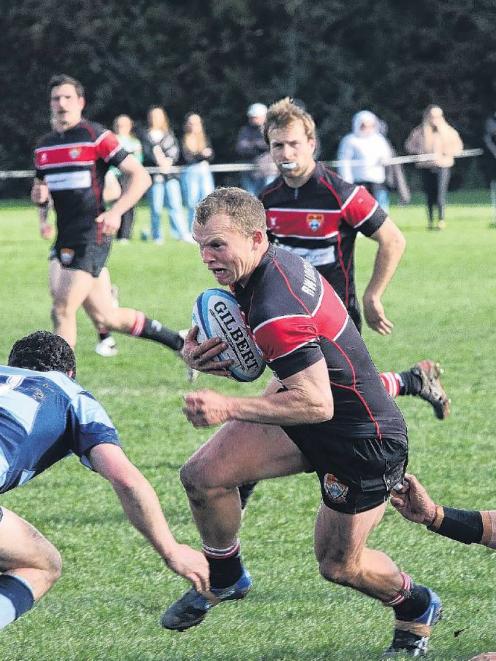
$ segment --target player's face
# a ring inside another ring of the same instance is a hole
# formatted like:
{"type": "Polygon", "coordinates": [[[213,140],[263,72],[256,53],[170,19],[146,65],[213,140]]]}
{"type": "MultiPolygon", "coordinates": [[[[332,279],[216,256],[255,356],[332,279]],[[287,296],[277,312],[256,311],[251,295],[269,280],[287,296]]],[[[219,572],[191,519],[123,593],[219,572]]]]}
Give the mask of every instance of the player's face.
{"type": "Polygon", "coordinates": [[[314,154],[315,148],[315,139],[307,137],[302,120],[297,120],[283,128],[273,128],[268,132],[270,152],[279,171],[289,186],[298,187],[309,178],[315,166],[314,154]]]}
{"type": "Polygon", "coordinates": [[[84,98],[77,95],[75,87],[71,84],[66,83],[59,86],[52,88],[51,93],[50,106],[52,118],[52,124],[56,130],[63,131],[70,129],[77,125],[81,119],[82,111],[84,107],[84,98]]]}
{"type": "Polygon", "coordinates": [[[195,222],[193,228],[193,237],[199,246],[202,259],[219,284],[224,285],[245,284],[259,262],[261,253],[260,246],[266,238],[266,231],[256,230],[251,237],[241,233],[232,222],[228,215],[220,213],[212,215],[205,226],[195,222]]]}

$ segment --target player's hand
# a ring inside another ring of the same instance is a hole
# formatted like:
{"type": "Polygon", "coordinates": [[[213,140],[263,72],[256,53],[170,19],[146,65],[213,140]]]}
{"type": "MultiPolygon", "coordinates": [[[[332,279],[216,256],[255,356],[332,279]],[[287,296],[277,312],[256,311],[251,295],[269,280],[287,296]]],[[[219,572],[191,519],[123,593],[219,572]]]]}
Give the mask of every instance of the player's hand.
{"type": "Polygon", "coordinates": [[[386,317],[383,305],[379,297],[371,296],[364,296],[363,303],[363,308],[364,316],[368,326],[375,331],[382,335],[387,335],[391,333],[393,329],[393,323],[386,317]]]}
{"type": "Polygon", "coordinates": [[[229,399],[223,395],[210,390],[202,390],[190,393],[184,396],[185,404],[183,408],[183,412],[194,427],[206,427],[221,424],[229,420],[231,412],[229,404],[229,399]]]}
{"type": "Polygon", "coordinates": [[[487,653],[483,653],[471,658],[469,661],[496,661],[496,652],[485,652],[487,653]]]}
{"type": "Polygon", "coordinates": [[[217,376],[222,376],[226,377],[231,376],[228,367],[234,362],[231,360],[218,361],[216,358],[221,352],[227,348],[227,344],[220,338],[213,338],[206,340],[200,344],[196,341],[198,330],[198,326],[193,326],[186,336],[181,354],[184,360],[191,368],[201,372],[217,376]]]}
{"type": "Polygon", "coordinates": [[[189,580],[197,591],[201,592],[205,592],[210,589],[209,578],[209,567],[208,562],[203,554],[184,544],[178,544],[172,555],[166,559],[166,563],[169,568],[177,574],[189,580]]]}
{"type": "Polygon", "coordinates": [[[112,209],[108,209],[97,217],[95,222],[102,224],[102,230],[103,234],[107,235],[112,236],[116,234],[120,226],[121,222],[121,215],[117,213],[112,209]]]}
{"type": "Polygon", "coordinates": [[[426,490],[414,475],[410,474],[406,474],[402,484],[394,488],[391,493],[391,503],[400,513],[405,518],[413,522],[429,525],[433,522],[436,514],[436,506],[434,502],[430,497],[426,490]]]}
{"type": "Polygon", "coordinates": [[[49,195],[48,186],[42,181],[36,178],[35,177],[31,191],[31,199],[34,204],[39,205],[46,204],[49,200],[49,195]]]}
{"type": "Polygon", "coordinates": [[[42,238],[46,240],[50,240],[52,239],[54,234],[54,230],[53,225],[49,224],[51,223],[45,222],[47,223],[40,223],[40,234],[42,238]]]}

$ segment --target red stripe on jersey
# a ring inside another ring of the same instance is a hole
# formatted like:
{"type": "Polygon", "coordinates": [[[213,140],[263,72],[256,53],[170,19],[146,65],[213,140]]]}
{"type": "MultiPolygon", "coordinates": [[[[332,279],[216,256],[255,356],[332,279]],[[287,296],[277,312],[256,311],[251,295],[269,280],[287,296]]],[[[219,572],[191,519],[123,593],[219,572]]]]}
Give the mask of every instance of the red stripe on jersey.
{"type": "Polygon", "coordinates": [[[339,202],[341,209],[342,218],[350,225],[355,228],[359,227],[365,221],[377,210],[378,204],[374,197],[368,192],[364,186],[357,186],[348,199],[343,203],[336,191],[329,182],[321,177],[320,183],[330,190],[339,202]]]}
{"type": "Polygon", "coordinates": [[[346,386],[342,384],[336,383],[330,378],[331,386],[345,390],[351,391],[358,399],[362,404],[370,420],[375,426],[377,436],[380,440],[382,437],[381,429],[370,408],[367,402],[357,387],[355,371],[352,361],[340,345],[333,341],[334,347],[342,354],[349,366],[352,374],[352,386],[346,386]]]}
{"type": "Polygon", "coordinates": [[[97,155],[95,145],[87,142],[85,143],[75,143],[67,145],[51,147],[42,147],[35,150],[35,164],[36,168],[41,170],[45,169],[61,167],[89,165],[93,164],[97,155]]]}
{"type": "Polygon", "coordinates": [[[97,139],[95,143],[97,157],[107,161],[121,148],[117,138],[115,134],[108,130],[105,130],[97,139]]]}
{"type": "Polygon", "coordinates": [[[267,226],[271,233],[276,236],[325,239],[334,236],[338,233],[341,214],[341,210],[313,209],[272,208],[266,210],[266,220],[267,226]]]}
{"type": "Polygon", "coordinates": [[[269,362],[275,360],[291,353],[302,346],[323,336],[330,341],[335,341],[342,331],[348,317],[347,312],[341,300],[326,281],[320,277],[323,289],[321,298],[312,314],[295,294],[284,277],[292,295],[298,300],[307,314],[281,316],[266,321],[253,329],[255,340],[263,352],[265,360],[269,362]]]}

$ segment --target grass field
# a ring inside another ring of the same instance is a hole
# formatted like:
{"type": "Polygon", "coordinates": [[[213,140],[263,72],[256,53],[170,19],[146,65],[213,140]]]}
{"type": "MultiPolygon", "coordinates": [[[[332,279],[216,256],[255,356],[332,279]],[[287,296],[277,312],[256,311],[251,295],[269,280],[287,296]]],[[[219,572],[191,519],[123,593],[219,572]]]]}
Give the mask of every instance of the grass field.
{"type": "MultiPolygon", "coordinates": [[[[114,661],[201,660],[300,661],[377,659],[390,641],[393,612],[352,591],[325,583],[319,576],[312,548],[313,519],[319,500],[318,482],[309,474],[260,484],[245,516],[242,533],[243,555],[255,583],[247,600],[217,607],[200,627],[181,634],[162,631],[158,622],[162,610],[185,591],[186,583],[165,569],[158,557],[126,521],[110,486],[70,457],[26,486],[2,497],[2,502],[38,527],[61,551],[65,564],[62,578],[33,611],[2,632],[1,661],[110,660],[114,661]]],[[[406,235],[409,248],[383,301],[396,327],[388,339],[366,330],[364,336],[378,368],[401,370],[426,357],[438,358],[445,368],[444,383],[452,399],[452,416],[445,422],[436,421],[430,407],[416,398],[402,398],[399,402],[408,424],[411,442],[410,465],[441,503],[472,509],[494,509],[496,390],[494,339],[496,284],[496,230],[490,228],[486,193],[452,194],[446,231],[427,233],[422,204],[392,208],[392,215],[406,235]]],[[[179,466],[210,434],[191,427],[181,413],[181,398],[188,389],[184,367],[170,352],[150,342],[118,337],[119,356],[107,360],[94,354],[95,334],[88,320],[81,313],[77,351],[79,381],[102,401],[118,428],[128,454],[155,486],[175,535],[182,541],[197,545],[198,538],[178,476],[179,466]]],[[[430,659],[467,659],[479,652],[496,649],[496,554],[479,546],[467,547],[442,538],[402,519],[390,508],[370,543],[388,552],[415,579],[436,589],[444,601],[445,617],[432,636],[430,659]]],[[[114,247],[110,263],[113,281],[119,286],[121,303],[139,308],[175,328],[188,327],[195,295],[213,283],[200,261],[196,247],[173,241],[157,246],[137,241],[114,247]]],[[[0,359],[5,360],[12,341],[32,330],[50,327],[47,282],[47,244],[38,238],[35,212],[27,206],[4,204],[0,206],[0,256],[1,270],[0,359]]],[[[208,387],[239,394],[256,394],[267,379],[266,375],[256,384],[243,385],[202,375],[195,387],[208,387]]],[[[358,241],[358,280],[361,291],[371,269],[375,248],[374,242],[358,241]]],[[[139,209],[138,228],[147,222],[147,210],[139,209]]]]}

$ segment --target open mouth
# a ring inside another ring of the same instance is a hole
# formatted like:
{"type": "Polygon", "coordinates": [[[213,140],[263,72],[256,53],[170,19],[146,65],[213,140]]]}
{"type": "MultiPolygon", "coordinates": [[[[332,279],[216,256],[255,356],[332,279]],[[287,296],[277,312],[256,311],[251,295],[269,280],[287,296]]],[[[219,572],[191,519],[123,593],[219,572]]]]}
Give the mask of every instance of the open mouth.
{"type": "Polygon", "coordinates": [[[280,164],[280,167],[285,170],[293,170],[298,167],[296,162],[284,162],[280,164]]]}

